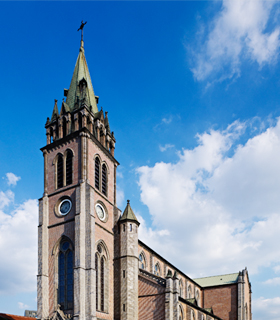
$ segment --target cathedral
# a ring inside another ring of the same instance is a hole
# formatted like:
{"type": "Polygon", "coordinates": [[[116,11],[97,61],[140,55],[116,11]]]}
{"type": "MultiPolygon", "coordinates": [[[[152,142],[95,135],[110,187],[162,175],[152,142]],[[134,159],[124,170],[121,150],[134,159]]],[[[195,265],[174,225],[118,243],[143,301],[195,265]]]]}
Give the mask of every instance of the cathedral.
{"type": "Polygon", "coordinates": [[[116,172],[119,164],[115,157],[116,138],[109,124],[108,114],[98,107],[99,96],[95,95],[84,51],[83,36],[69,89],[64,89],[64,98],[60,109],[56,99],[51,117],[46,121],[46,144],[41,150],[44,157],[44,194],[39,202],[38,252],[37,301],[37,318],[41,320],[53,319],[98,320],[252,320],[251,287],[247,269],[235,273],[196,279],[192,279],[139,239],[138,234],[139,223],[128,200],[123,212],[116,205],[116,172]]]}

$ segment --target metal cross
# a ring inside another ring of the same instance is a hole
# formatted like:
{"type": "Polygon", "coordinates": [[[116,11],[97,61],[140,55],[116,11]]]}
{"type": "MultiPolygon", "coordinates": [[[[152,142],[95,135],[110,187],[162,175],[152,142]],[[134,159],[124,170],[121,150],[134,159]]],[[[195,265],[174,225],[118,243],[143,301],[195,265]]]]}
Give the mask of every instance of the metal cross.
{"type": "Polygon", "coordinates": [[[83,21],[83,19],[81,22],[81,26],[80,27],[77,31],[81,30],[81,41],[83,41],[83,29],[85,25],[87,22],[87,20],[84,24],[83,21]]]}

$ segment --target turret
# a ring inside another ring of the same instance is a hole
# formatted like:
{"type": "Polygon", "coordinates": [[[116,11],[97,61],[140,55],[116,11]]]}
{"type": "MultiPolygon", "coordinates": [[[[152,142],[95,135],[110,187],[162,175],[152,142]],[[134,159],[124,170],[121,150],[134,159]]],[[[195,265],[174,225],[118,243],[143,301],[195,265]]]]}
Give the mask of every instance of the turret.
{"type": "Polygon", "coordinates": [[[120,233],[120,255],[121,259],[120,264],[120,286],[121,290],[120,295],[120,312],[122,320],[138,320],[138,266],[139,262],[138,255],[138,231],[139,223],[132,209],[128,199],[127,205],[119,221],[120,233]]]}

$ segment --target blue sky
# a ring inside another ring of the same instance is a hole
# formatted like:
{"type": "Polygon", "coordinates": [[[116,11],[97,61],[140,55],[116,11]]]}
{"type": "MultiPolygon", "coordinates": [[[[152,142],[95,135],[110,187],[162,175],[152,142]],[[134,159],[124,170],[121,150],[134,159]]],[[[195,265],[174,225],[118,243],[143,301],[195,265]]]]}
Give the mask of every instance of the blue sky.
{"type": "Polygon", "coordinates": [[[279,2],[250,0],[246,1],[110,2],[0,2],[1,40],[2,45],[0,71],[1,76],[0,159],[0,243],[0,312],[23,314],[24,309],[36,309],[37,227],[37,200],[43,194],[43,158],[40,149],[45,143],[45,121],[51,115],[55,99],[62,103],[63,89],[69,87],[79,47],[80,35],[77,31],[81,20],[88,21],[84,31],[85,51],[95,92],[100,98],[99,105],[109,112],[110,125],[117,139],[115,156],[121,164],[118,169],[118,202],[121,209],[125,208],[125,199],[129,199],[141,223],[141,239],[189,275],[195,277],[236,272],[248,266],[253,292],[253,314],[255,320],[266,318],[279,319],[280,309],[280,250],[278,244],[280,240],[280,143],[279,20],[279,2]]]}

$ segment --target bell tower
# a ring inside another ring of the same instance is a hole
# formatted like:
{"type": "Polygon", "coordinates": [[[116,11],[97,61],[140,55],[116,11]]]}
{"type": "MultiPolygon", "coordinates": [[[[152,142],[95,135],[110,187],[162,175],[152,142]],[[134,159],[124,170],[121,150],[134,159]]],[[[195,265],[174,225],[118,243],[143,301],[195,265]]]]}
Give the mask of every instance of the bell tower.
{"type": "Polygon", "coordinates": [[[37,279],[38,301],[38,319],[74,318],[76,320],[113,319],[114,315],[114,275],[113,265],[114,251],[114,227],[120,216],[120,211],[116,206],[116,170],[118,163],[114,156],[115,144],[116,140],[109,124],[108,113],[98,108],[99,97],[95,95],[84,51],[84,42],[82,38],[78,56],[69,89],[64,89],[64,98],[59,111],[58,101],[55,100],[52,116],[46,121],[46,145],[41,149],[44,157],[44,191],[43,196],[39,201],[38,252],[38,275],[37,279]]]}

